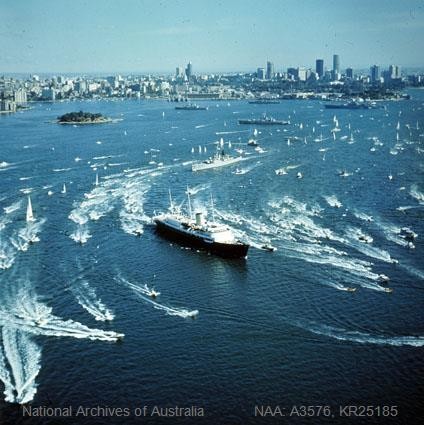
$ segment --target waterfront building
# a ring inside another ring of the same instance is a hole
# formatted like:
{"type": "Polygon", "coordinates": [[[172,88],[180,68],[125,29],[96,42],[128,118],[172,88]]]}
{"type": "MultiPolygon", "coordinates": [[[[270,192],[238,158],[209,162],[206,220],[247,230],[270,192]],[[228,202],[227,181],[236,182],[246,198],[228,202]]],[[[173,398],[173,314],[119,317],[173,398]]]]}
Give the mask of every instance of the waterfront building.
{"type": "Polygon", "coordinates": [[[274,76],[274,64],[272,62],[268,61],[267,63],[266,78],[266,79],[271,80],[274,76]]]}
{"type": "Polygon", "coordinates": [[[51,88],[44,88],[42,91],[41,96],[43,100],[52,101],[54,101],[56,98],[56,93],[55,89],[51,88]]]}
{"type": "Polygon", "coordinates": [[[317,59],[316,62],[316,73],[319,77],[321,79],[324,75],[324,60],[322,59],[317,59]]]}
{"type": "Polygon", "coordinates": [[[14,100],[16,104],[20,104],[28,102],[27,101],[27,94],[25,90],[21,88],[20,88],[14,91],[14,100]]]}
{"type": "Polygon", "coordinates": [[[5,99],[0,101],[0,112],[16,112],[16,104],[15,102],[10,100],[5,99]]]}

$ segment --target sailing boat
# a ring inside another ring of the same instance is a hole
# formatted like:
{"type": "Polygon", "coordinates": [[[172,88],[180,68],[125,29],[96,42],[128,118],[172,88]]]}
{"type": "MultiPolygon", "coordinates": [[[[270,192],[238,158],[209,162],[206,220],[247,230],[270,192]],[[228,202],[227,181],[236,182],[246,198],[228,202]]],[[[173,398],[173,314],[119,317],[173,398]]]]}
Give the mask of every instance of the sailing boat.
{"type": "Polygon", "coordinates": [[[99,184],[99,180],[98,173],[96,173],[95,187],[96,186],[100,185],[99,184]]]}
{"type": "Polygon", "coordinates": [[[66,191],[66,186],[64,182],[63,187],[61,193],[63,194],[67,194],[66,193],[67,189],[66,191]]]}
{"type": "Polygon", "coordinates": [[[26,215],[26,222],[34,222],[35,220],[33,213],[32,207],[31,200],[30,196],[28,196],[28,201],[26,215]]]}

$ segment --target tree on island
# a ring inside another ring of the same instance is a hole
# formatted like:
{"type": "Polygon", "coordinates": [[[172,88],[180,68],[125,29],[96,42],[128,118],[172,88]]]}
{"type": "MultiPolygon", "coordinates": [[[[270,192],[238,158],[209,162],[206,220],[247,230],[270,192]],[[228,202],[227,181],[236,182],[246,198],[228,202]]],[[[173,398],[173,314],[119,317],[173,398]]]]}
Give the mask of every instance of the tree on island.
{"type": "Polygon", "coordinates": [[[99,113],[92,113],[80,111],[79,112],[75,112],[67,113],[63,115],[58,117],[58,121],[61,122],[90,122],[98,121],[102,119],[104,119],[103,115],[99,113]]]}

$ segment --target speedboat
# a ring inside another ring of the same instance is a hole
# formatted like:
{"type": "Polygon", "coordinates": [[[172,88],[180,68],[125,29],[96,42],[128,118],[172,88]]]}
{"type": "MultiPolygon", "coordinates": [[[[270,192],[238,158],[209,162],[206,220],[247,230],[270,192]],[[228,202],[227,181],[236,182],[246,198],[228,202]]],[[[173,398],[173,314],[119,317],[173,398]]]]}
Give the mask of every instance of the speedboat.
{"type": "Polygon", "coordinates": [[[386,282],[390,281],[390,279],[387,275],[383,274],[379,274],[378,277],[378,281],[381,283],[388,283],[386,282]]]}
{"type": "Polygon", "coordinates": [[[261,246],[261,249],[271,252],[273,252],[277,250],[277,248],[269,244],[265,244],[261,246]]]}
{"type": "Polygon", "coordinates": [[[348,287],[347,286],[346,291],[351,292],[355,292],[357,288],[352,287],[348,287]]]}

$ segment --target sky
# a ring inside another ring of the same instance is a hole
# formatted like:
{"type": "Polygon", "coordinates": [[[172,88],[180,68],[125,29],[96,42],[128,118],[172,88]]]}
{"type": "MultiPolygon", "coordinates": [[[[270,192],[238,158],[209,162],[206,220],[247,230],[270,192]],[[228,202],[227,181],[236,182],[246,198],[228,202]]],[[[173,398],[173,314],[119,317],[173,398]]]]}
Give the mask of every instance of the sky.
{"type": "Polygon", "coordinates": [[[254,71],[258,67],[265,67],[268,60],[273,62],[277,72],[292,67],[315,67],[316,58],[324,59],[326,67],[331,68],[332,54],[339,54],[341,67],[366,68],[374,64],[384,66],[395,64],[404,67],[424,67],[424,0],[231,0],[0,0],[0,73],[27,73],[56,72],[69,73],[100,72],[155,72],[174,73],[176,66],[185,66],[190,60],[193,64],[194,73],[215,72],[254,71]]]}

